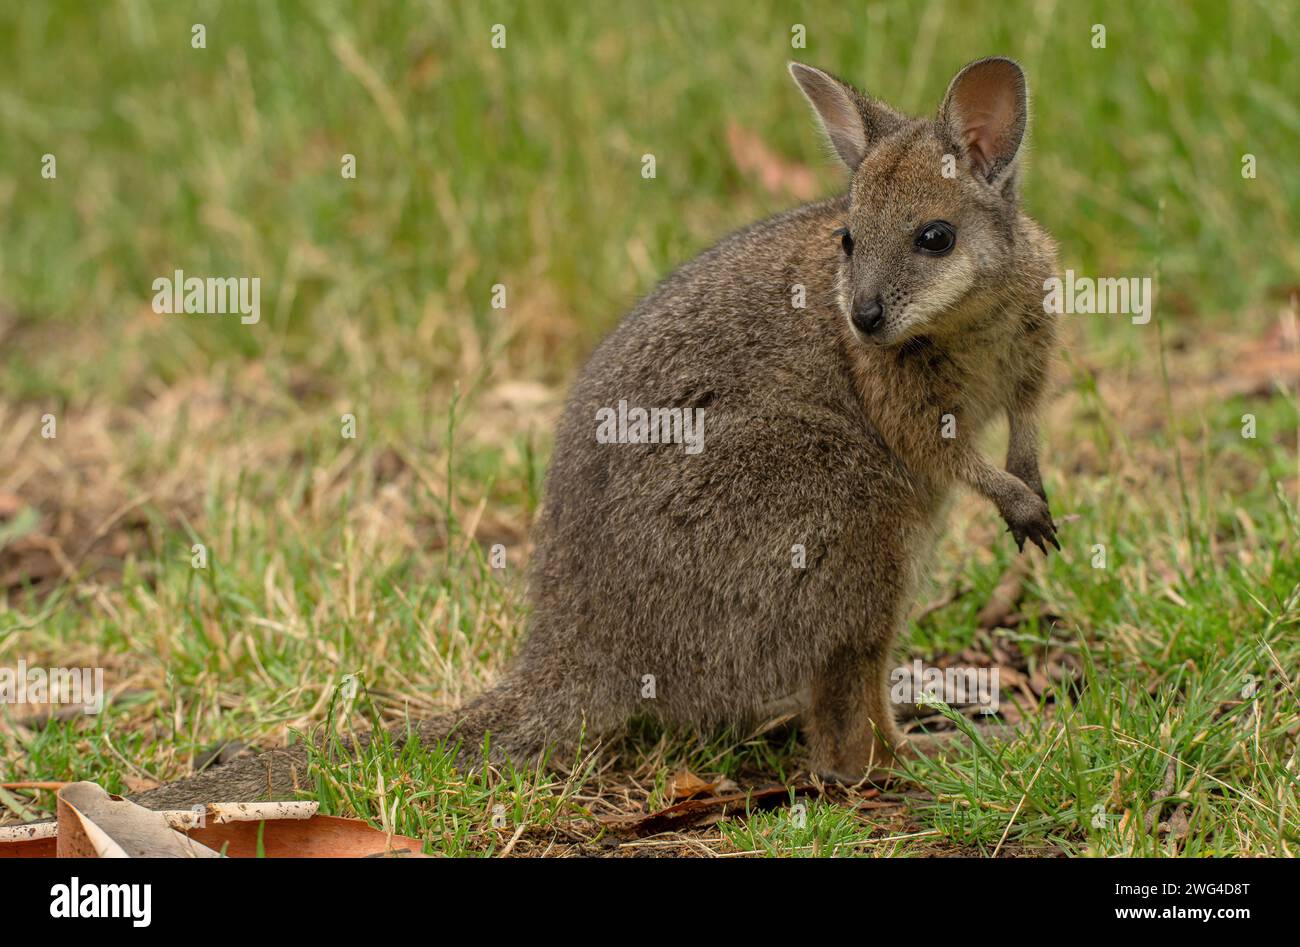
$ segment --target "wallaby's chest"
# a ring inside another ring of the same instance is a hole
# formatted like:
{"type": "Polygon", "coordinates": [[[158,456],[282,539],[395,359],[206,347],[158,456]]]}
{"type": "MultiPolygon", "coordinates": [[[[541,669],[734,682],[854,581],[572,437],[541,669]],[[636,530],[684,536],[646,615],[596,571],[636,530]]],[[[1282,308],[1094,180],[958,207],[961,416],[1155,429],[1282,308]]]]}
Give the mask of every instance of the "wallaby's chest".
{"type": "Polygon", "coordinates": [[[1008,402],[1019,381],[1024,360],[1009,348],[985,347],[966,349],[950,346],[941,347],[922,338],[902,347],[882,374],[880,396],[897,414],[915,416],[919,422],[963,426],[967,435],[983,428],[1008,402]]]}

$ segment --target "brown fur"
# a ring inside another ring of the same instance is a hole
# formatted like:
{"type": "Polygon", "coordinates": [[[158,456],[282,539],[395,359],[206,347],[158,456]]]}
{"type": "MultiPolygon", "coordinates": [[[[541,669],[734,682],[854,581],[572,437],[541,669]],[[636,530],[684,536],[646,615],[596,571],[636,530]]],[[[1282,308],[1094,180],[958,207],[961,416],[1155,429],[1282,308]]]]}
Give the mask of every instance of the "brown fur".
{"type": "MultiPolygon", "coordinates": [[[[458,712],[420,725],[420,740],[461,739],[469,762],[489,731],[496,754],[529,761],[549,747],[615,734],[636,714],[704,728],[753,720],[774,700],[810,694],[805,722],[814,770],[851,780],[888,761],[902,743],[887,696],[889,661],[953,484],[962,482],[992,500],[1019,541],[1055,542],[1036,461],[1035,417],[1055,342],[1051,318],[1042,311],[1043,281],[1056,270],[1053,243],[1018,207],[1016,158],[1025,125],[1025,91],[1019,68],[1006,60],[984,60],[958,74],[935,120],[911,120],[814,69],[791,67],[853,175],[847,195],[790,211],[731,235],[673,273],[603,341],[575,382],[559,427],[530,571],[531,627],[513,669],[497,686],[458,712]],[[630,406],[705,409],[703,452],[688,455],[680,444],[599,444],[595,413],[622,400],[630,406]],[[990,464],[976,450],[979,433],[999,414],[1008,415],[1013,433],[1006,472],[990,464]],[[912,244],[916,227],[937,218],[957,225],[957,247],[943,258],[925,257],[912,244]],[[866,339],[849,322],[853,306],[880,297],[888,318],[878,338],[866,339]],[[847,226],[856,246],[848,258],[832,231],[847,226]],[[791,306],[796,283],[806,288],[806,309],[791,306]],[[940,436],[945,414],[955,418],[956,438],[940,436]],[[943,176],[944,155],[956,158],[957,176],[943,176]],[[807,550],[804,568],[792,565],[796,544],[807,550]],[[642,696],[647,674],[654,677],[655,697],[642,696]]],[[[302,748],[269,754],[139,797],[155,808],[283,794],[306,781],[302,748]]]]}

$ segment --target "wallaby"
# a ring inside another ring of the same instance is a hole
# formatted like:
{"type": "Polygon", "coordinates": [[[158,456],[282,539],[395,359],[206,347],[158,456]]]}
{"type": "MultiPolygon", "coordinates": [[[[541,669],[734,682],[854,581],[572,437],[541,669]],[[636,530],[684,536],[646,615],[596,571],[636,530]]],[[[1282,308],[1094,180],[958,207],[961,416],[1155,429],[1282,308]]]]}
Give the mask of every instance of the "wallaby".
{"type": "MultiPolygon", "coordinates": [[[[888,687],[891,655],[956,482],[992,500],[1019,546],[1057,544],[1037,461],[1037,415],[1055,344],[1054,322],[1043,306],[1044,281],[1056,271],[1054,243],[1019,207],[1020,154],[1027,123],[1027,86],[1017,63],[990,57],[957,72],[935,119],[911,119],[819,69],[793,62],[789,68],[851,176],[847,193],[776,216],[727,237],[668,277],[600,345],[577,379],[560,420],[530,567],[531,627],[513,668],[496,686],[460,710],[419,725],[420,741],[459,740],[463,760],[472,761],[487,734],[494,755],[519,761],[616,733],[638,714],[700,727],[751,722],[771,703],[802,692],[811,770],[853,783],[908,749],[894,721],[888,687]],[[980,456],[977,436],[1001,412],[1009,418],[1010,444],[1005,471],[980,456]]],[[[270,752],[137,797],[154,809],[286,794],[307,779],[302,747],[270,752]]]]}

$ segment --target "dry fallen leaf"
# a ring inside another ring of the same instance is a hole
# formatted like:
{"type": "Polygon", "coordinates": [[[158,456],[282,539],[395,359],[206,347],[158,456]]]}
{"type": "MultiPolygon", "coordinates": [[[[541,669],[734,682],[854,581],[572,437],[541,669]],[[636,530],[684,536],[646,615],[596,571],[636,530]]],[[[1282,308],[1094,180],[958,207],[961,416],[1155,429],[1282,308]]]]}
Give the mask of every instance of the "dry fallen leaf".
{"type": "Polygon", "coordinates": [[[95,783],[83,782],[63,785],[57,796],[57,822],[0,827],[0,857],[256,857],[260,854],[266,857],[421,857],[422,842],[409,837],[385,834],[360,820],[318,815],[317,802],[220,803],[189,810],[158,812],[109,794],[95,783]]]}
{"type": "Polygon", "coordinates": [[[714,791],[718,783],[705,781],[689,771],[681,771],[670,778],[667,788],[667,795],[670,801],[676,802],[714,791]]]}
{"type": "Polygon", "coordinates": [[[218,853],[172,829],[162,815],[110,794],[93,782],[78,782],[63,788],[57,795],[58,829],[56,852],[59,857],[108,858],[172,857],[188,858],[219,857],[218,853]]]}
{"type": "Polygon", "coordinates": [[[264,857],[338,858],[355,857],[424,857],[420,840],[402,836],[388,836],[360,820],[318,815],[304,820],[288,819],[269,821],[239,821],[218,825],[209,823],[206,828],[188,829],[189,837],[216,849],[229,857],[258,857],[259,826],[264,857]]]}
{"type": "Polygon", "coordinates": [[[807,782],[788,787],[778,786],[717,796],[689,799],[656,812],[641,816],[631,815],[600,816],[597,821],[614,831],[638,837],[711,825],[734,812],[777,807],[789,799],[791,792],[800,795],[817,792],[817,788],[807,782]]]}

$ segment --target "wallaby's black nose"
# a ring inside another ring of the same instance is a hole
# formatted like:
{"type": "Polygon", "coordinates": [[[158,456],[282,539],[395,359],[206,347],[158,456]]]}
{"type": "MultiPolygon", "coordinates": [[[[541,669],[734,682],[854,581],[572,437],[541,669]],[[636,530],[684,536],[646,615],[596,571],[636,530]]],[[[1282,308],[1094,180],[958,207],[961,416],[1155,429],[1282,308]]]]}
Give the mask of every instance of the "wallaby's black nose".
{"type": "Polygon", "coordinates": [[[852,323],[862,333],[868,335],[873,334],[881,328],[885,321],[884,311],[881,298],[877,296],[868,303],[856,303],[852,313],[852,323]]]}

